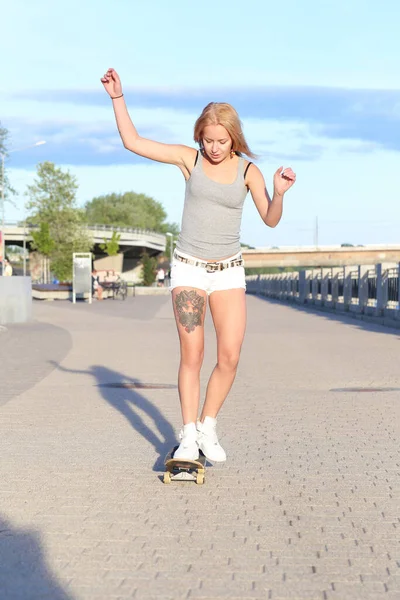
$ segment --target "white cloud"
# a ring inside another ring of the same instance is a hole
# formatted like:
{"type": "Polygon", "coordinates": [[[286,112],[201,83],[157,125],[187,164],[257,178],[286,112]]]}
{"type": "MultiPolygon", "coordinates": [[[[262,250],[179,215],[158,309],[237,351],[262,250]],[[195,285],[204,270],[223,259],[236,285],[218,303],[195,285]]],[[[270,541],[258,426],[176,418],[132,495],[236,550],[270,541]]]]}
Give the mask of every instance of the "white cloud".
{"type": "MultiPolygon", "coordinates": [[[[358,244],[398,242],[400,207],[393,192],[393,179],[389,174],[397,171],[398,153],[376,150],[372,153],[355,154],[350,147],[341,147],[335,142],[331,148],[327,147],[318,161],[302,161],[290,163],[299,176],[295,186],[285,197],[283,219],[276,229],[270,229],[263,224],[253,204],[250,193],[246,199],[242,226],[242,240],[256,246],[313,244],[315,217],[319,216],[320,244],[339,244],[345,242],[358,244]]],[[[81,205],[96,196],[113,192],[120,193],[131,190],[148,194],[163,204],[168,214],[168,220],[180,223],[184,198],[184,180],[179,170],[169,165],[161,165],[149,162],[139,164],[100,167],[96,166],[89,167],[66,166],[77,178],[79,183],[78,200],[81,205]]],[[[11,170],[10,175],[12,183],[22,193],[26,184],[32,183],[33,171],[11,170]]],[[[272,191],[272,175],[279,165],[272,158],[258,163],[265,177],[268,189],[272,191]]],[[[17,212],[11,207],[7,207],[7,219],[17,219],[17,212]]],[[[22,206],[23,199],[19,197],[16,201],[22,206]]]]}

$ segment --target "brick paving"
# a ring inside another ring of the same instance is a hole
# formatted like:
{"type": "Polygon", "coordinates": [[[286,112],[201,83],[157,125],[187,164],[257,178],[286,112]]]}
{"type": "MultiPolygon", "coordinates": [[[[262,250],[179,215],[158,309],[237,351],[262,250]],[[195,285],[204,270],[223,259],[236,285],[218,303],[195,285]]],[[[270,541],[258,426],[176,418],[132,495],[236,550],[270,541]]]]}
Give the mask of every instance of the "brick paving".
{"type": "MultiPolygon", "coordinates": [[[[144,297],[75,305],[59,302],[34,304],[35,322],[0,331],[0,596],[4,600],[215,599],[328,600],[400,599],[399,391],[366,392],[330,391],[358,387],[399,388],[400,335],[398,331],[308,312],[249,296],[248,300],[248,326],[238,377],[219,419],[222,442],[228,453],[228,463],[207,468],[205,485],[161,483],[162,461],[181,423],[176,389],[120,389],[108,385],[118,383],[175,384],[179,358],[178,340],[168,297],[144,297]]],[[[206,353],[202,377],[203,391],[215,360],[215,338],[209,315],[206,322],[206,353]]]]}

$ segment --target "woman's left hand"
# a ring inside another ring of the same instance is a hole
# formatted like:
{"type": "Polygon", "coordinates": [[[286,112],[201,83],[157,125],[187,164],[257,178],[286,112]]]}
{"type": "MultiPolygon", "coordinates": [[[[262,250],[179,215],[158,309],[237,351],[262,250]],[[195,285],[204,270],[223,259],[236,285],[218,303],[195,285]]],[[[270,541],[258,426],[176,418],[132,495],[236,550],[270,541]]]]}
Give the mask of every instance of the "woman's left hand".
{"type": "Polygon", "coordinates": [[[296,179],[296,175],[291,168],[285,168],[281,167],[274,173],[274,190],[277,194],[282,195],[295,183],[296,179]]]}

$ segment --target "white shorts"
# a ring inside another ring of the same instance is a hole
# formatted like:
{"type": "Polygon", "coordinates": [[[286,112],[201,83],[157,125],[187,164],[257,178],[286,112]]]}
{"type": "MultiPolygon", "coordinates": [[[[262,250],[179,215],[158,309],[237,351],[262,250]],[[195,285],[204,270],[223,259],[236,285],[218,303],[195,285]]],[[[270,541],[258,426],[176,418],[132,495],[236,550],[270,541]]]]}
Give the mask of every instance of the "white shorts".
{"type": "MultiPolygon", "coordinates": [[[[236,266],[213,272],[207,272],[205,268],[201,266],[196,266],[182,262],[174,258],[172,263],[171,274],[171,284],[169,288],[170,291],[177,287],[191,287],[203,290],[209,295],[215,291],[219,291],[240,288],[246,289],[245,274],[245,270],[243,266],[236,266]]],[[[241,257],[241,251],[233,256],[217,262],[228,262],[241,257]]],[[[179,254],[184,257],[195,261],[199,259],[179,251],[179,254]]]]}

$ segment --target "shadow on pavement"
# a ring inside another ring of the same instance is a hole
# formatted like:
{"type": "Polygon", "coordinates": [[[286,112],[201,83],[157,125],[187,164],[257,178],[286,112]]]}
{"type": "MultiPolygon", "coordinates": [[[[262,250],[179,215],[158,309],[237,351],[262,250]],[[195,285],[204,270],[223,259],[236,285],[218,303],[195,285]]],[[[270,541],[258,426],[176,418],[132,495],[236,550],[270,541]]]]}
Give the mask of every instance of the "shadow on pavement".
{"type": "Polygon", "coordinates": [[[23,600],[73,600],[73,596],[65,592],[55,578],[50,572],[45,562],[45,553],[40,540],[40,535],[37,531],[13,528],[4,517],[0,516],[0,597],[4,599],[23,600]]]}
{"type": "Polygon", "coordinates": [[[284,306],[304,313],[318,316],[327,319],[336,321],[341,323],[344,325],[349,325],[363,330],[397,336],[400,341],[400,330],[387,325],[383,325],[367,320],[359,319],[348,312],[342,313],[328,310],[320,309],[312,305],[301,305],[294,302],[287,302],[260,295],[252,294],[248,294],[248,295],[273,305],[284,306]]]}
{"type": "Polygon", "coordinates": [[[61,327],[46,323],[34,321],[9,325],[1,334],[0,355],[0,407],[32,387],[47,376],[55,368],[49,361],[61,362],[72,348],[72,337],[70,333],[61,327]]]}
{"type": "Polygon", "coordinates": [[[119,388],[115,384],[131,384],[140,386],[145,384],[138,379],[130,378],[119,372],[100,365],[93,365],[87,370],[74,370],[58,365],[56,366],[60,371],[69,373],[91,375],[103,398],[126,418],[133,428],[153,446],[159,456],[153,467],[154,472],[163,470],[165,457],[172,447],[177,444],[175,430],[157,407],[135,389],[119,388]],[[154,431],[146,424],[140,415],[140,411],[145,414],[154,422],[154,431]]]}

